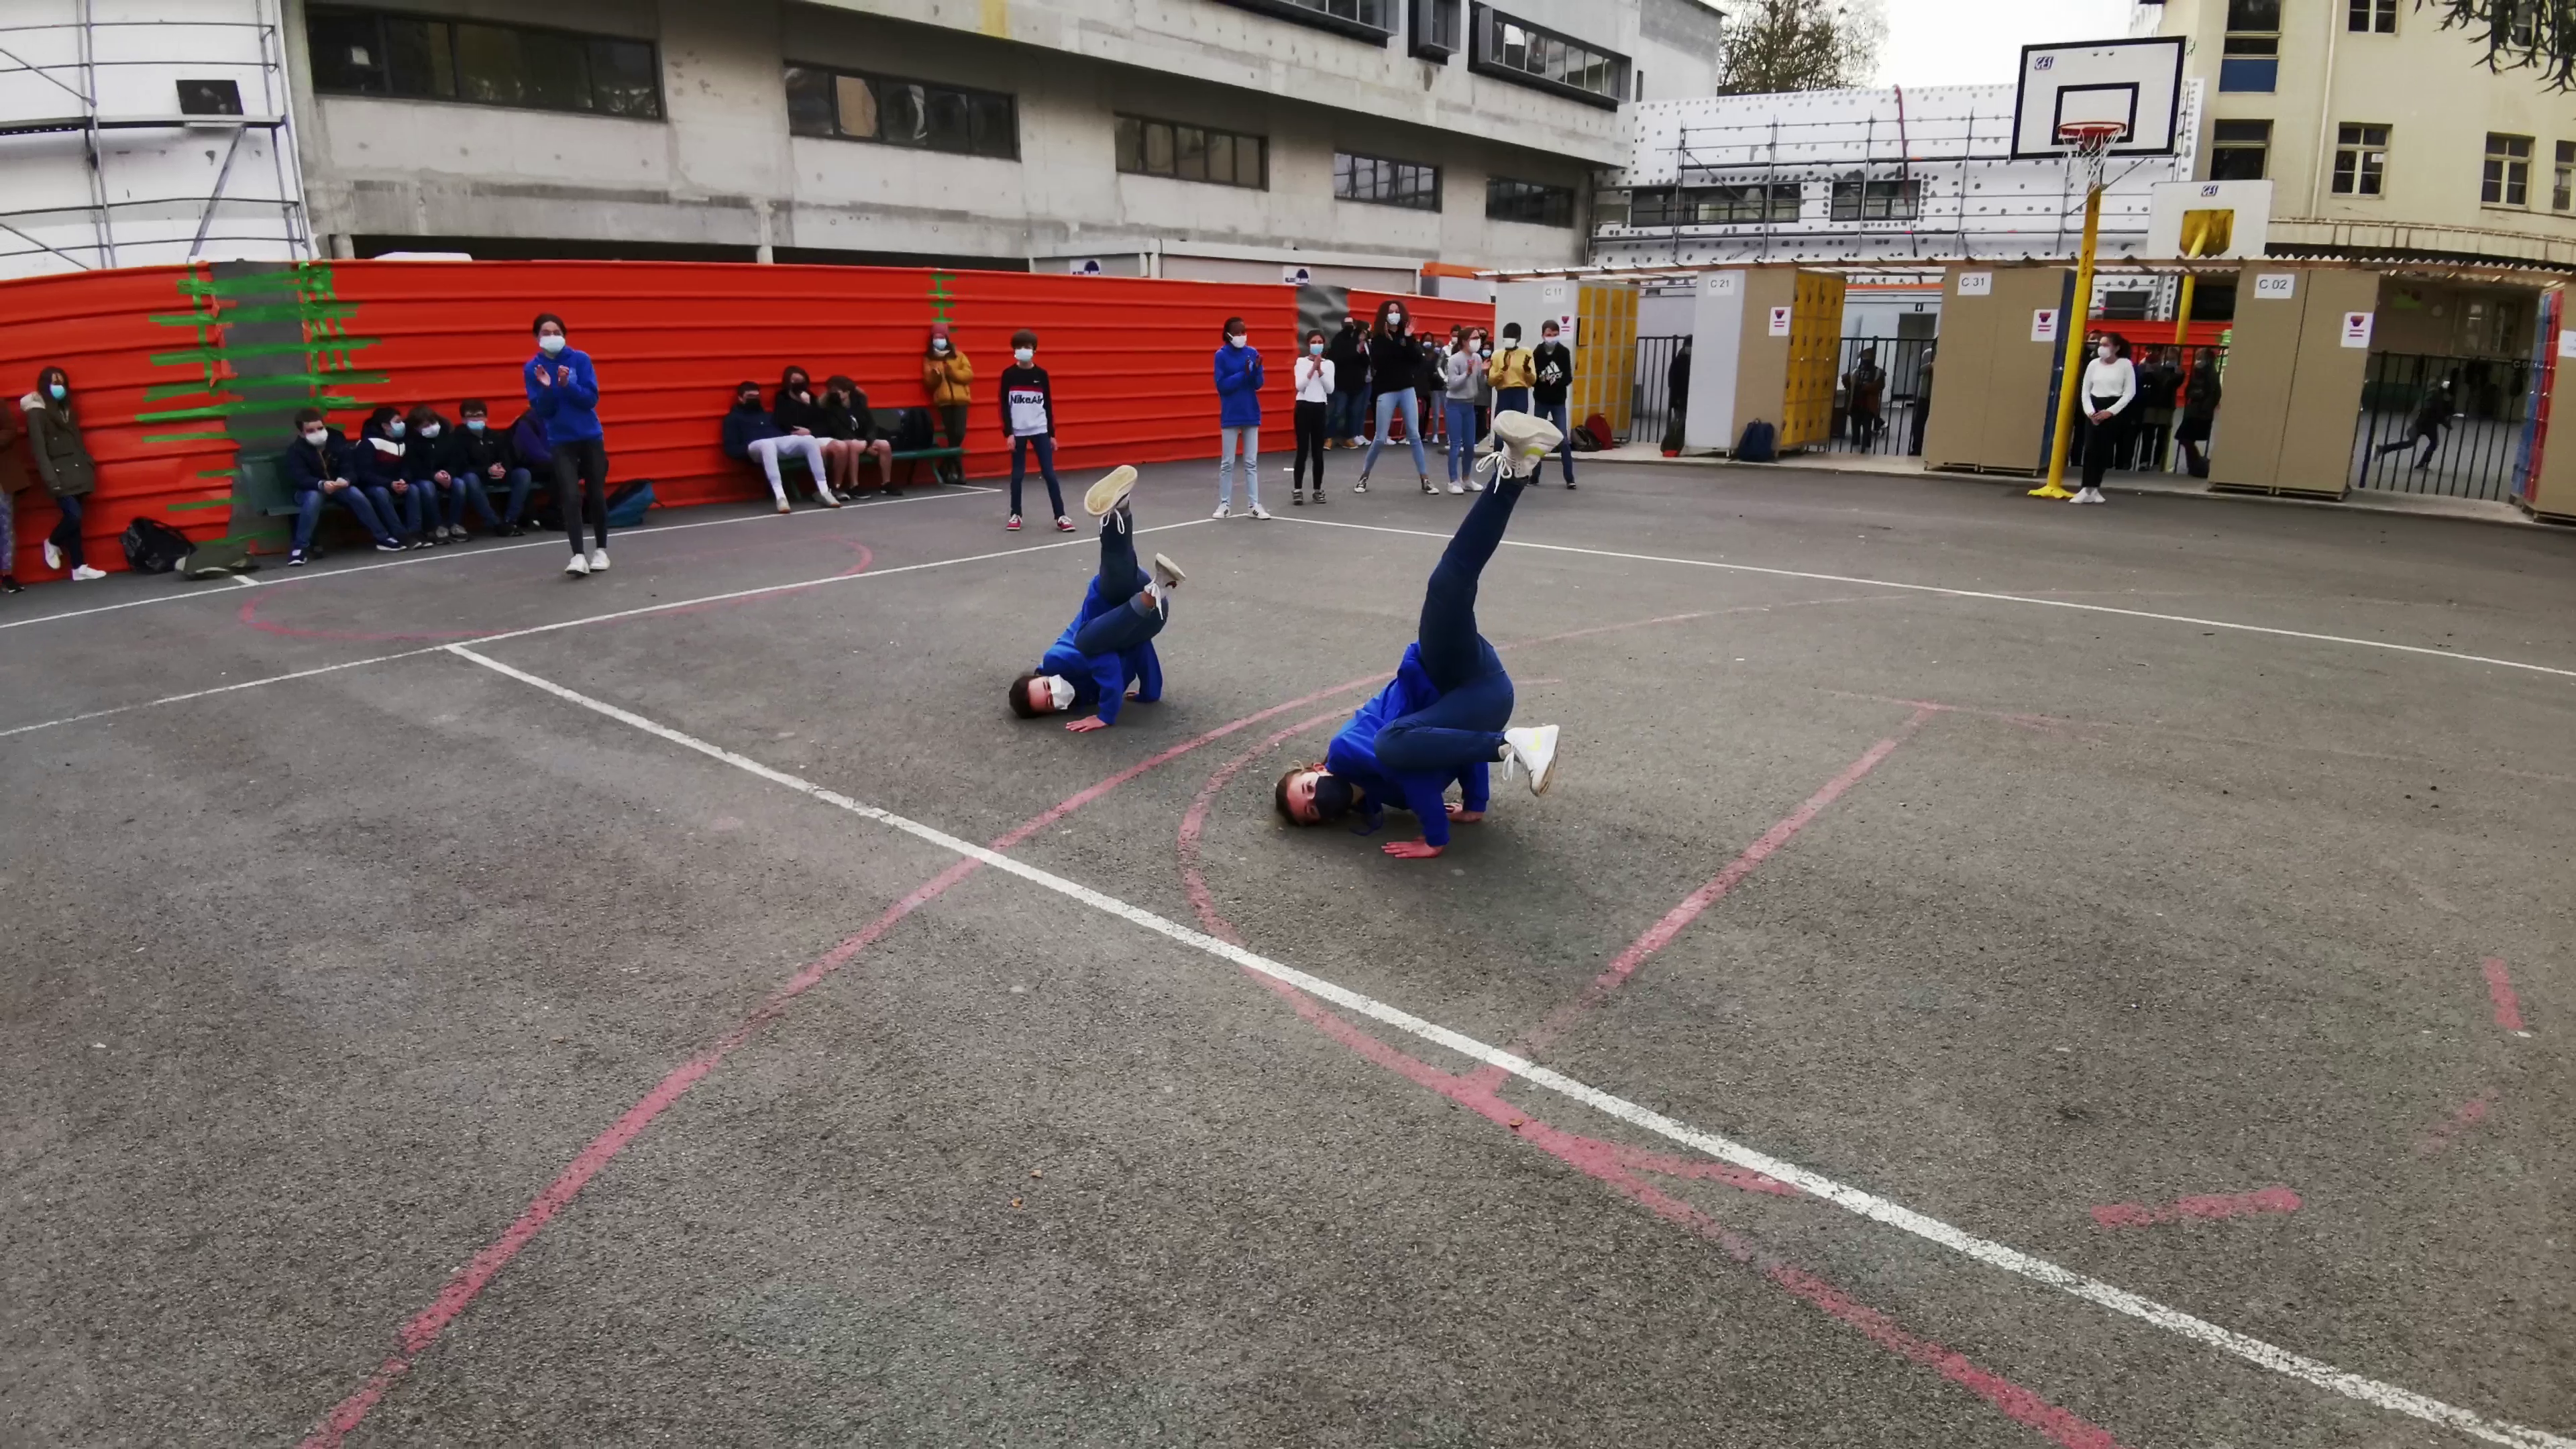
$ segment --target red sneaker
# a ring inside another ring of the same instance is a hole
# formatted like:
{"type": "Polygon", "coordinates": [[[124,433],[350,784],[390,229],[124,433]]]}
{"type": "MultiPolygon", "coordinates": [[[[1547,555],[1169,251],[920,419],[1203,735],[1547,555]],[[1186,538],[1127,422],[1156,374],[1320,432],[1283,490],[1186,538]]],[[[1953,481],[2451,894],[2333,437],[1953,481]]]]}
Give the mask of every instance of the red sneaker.
{"type": "Polygon", "coordinates": [[[1022,518],[1015,514],[1010,516],[1006,524],[1006,529],[1010,531],[1020,531],[1022,527],[1022,518]]]}

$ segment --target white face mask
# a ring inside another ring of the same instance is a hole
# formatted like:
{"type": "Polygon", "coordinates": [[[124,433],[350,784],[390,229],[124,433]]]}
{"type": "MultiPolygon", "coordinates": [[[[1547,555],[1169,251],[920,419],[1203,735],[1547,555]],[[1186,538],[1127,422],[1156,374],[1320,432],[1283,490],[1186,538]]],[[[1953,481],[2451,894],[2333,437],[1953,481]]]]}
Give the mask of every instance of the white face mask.
{"type": "Polygon", "coordinates": [[[939,354],[948,353],[950,345],[946,339],[934,339],[931,345],[932,352],[939,354]]]}
{"type": "Polygon", "coordinates": [[[1017,362],[1024,365],[1030,363],[1034,356],[1034,349],[1026,347],[1014,348],[1013,356],[1017,362]]]}
{"type": "Polygon", "coordinates": [[[442,424],[431,423],[423,425],[421,432],[422,438],[434,438],[440,435],[442,428],[442,424]]]}
{"type": "Polygon", "coordinates": [[[1039,682],[1047,687],[1054,710],[1059,712],[1068,711],[1075,703],[1076,691],[1071,681],[1061,676],[1046,676],[1039,682]]]}
{"type": "Polygon", "coordinates": [[[2113,359],[2115,354],[2114,348],[2106,344],[2097,348],[2097,356],[2102,360],[2107,362],[2113,359]]]}
{"type": "Polygon", "coordinates": [[[560,335],[544,335],[537,340],[541,350],[550,356],[561,353],[566,344],[566,339],[560,335]]]}
{"type": "Polygon", "coordinates": [[[1554,332],[1544,333],[1542,339],[1542,345],[1555,344],[1559,338],[1554,332]]]}
{"type": "Polygon", "coordinates": [[[325,444],[329,436],[327,430],[317,428],[304,432],[302,436],[305,442],[318,448],[325,444]]]}
{"type": "Polygon", "coordinates": [[[1389,314],[1388,322],[1389,328],[1401,328],[1405,322],[1404,314],[1398,312],[1389,314]]]}

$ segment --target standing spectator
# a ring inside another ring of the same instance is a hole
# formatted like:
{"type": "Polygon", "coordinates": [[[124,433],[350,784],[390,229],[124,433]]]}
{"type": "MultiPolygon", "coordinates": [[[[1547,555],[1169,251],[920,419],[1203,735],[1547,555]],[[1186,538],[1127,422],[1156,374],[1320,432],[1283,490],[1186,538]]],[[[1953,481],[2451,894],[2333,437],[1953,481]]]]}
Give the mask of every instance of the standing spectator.
{"type": "Polygon", "coordinates": [[[1010,512],[1006,527],[1017,532],[1022,526],[1021,501],[1027,455],[1035,450],[1049,494],[1058,532],[1075,530],[1064,510],[1059,481],[1054,466],[1055,442],[1055,415],[1050,378],[1044,369],[1035,365],[1036,333],[1024,328],[1013,335],[1013,363],[1000,377],[1003,428],[1012,441],[1010,512]]]}
{"type": "Polygon", "coordinates": [[[1330,356],[1325,334],[1319,328],[1306,334],[1304,354],[1294,361],[1294,420],[1297,448],[1292,476],[1292,505],[1302,506],[1306,501],[1304,482],[1310,457],[1312,461],[1314,502],[1320,506],[1326,502],[1323,472],[1323,454],[1332,441],[1333,412],[1344,395],[1337,389],[1337,362],[1330,356]]]}
{"type": "Polygon", "coordinates": [[[457,464],[445,419],[427,404],[415,406],[407,420],[411,440],[405,455],[405,477],[424,492],[424,508],[433,514],[432,542],[463,542],[467,536],[462,520],[469,504],[491,532],[498,533],[501,524],[476,473],[457,464]]]}
{"type": "Polygon", "coordinates": [[[1371,400],[1369,389],[1369,334],[1366,326],[1356,314],[1346,314],[1342,327],[1328,345],[1326,357],[1332,363],[1335,386],[1330,400],[1327,424],[1329,440],[1338,440],[1341,446],[1350,450],[1362,446],[1361,433],[1368,427],[1367,415],[1371,400]]]}
{"type": "Polygon", "coordinates": [[[758,383],[746,379],[737,385],[734,404],[722,421],[721,443],[724,453],[738,460],[755,462],[762,468],[772,493],[777,513],[792,512],[783,479],[782,456],[801,457],[815,478],[822,479],[827,467],[821,440],[810,435],[789,434],[777,424],[773,413],[764,407],[758,383]]]}
{"type": "Polygon", "coordinates": [[[2138,444],[2133,466],[2149,471],[2162,471],[2181,377],[2176,350],[2167,346],[2156,350],[2138,375],[2140,386],[2138,444]]]}
{"type": "MultiPolygon", "coordinates": [[[[1436,447],[1440,445],[1444,417],[1445,359],[1447,348],[1456,346],[1461,330],[1453,327],[1446,347],[1434,337],[1424,336],[1419,339],[1416,351],[1414,383],[1426,444],[1436,447]]],[[[1424,492],[1435,491],[1425,479],[1424,492]]]]}
{"type": "Polygon", "coordinates": [[[2450,379],[2445,377],[2428,387],[2415,413],[2409,435],[2376,448],[2374,456],[2402,451],[2420,444],[2420,450],[2412,465],[2412,471],[2422,471],[2429,465],[2439,449],[2442,431],[2449,426],[2455,410],[2450,379]]]}
{"type": "Polygon", "coordinates": [[[1428,478],[1426,457],[1421,434],[1420,404],[1415,385],[1420,362],[1407,327],[1407,316],[1402,303],[1391,299],[1380,306],[1369,340],[1369,370],[1375,426],[1354,492],[1366,493],[1374,463],[1400,416],[1417,469],[1418,482],[1425,493],[1436,491],[1428,478]]]}
{"type": "Polygon", "coordinates": [[[2121,415],[2134,406],[2138,392],[2134,364],[2120,355],[2113,339],[2105,337],[2096,346],[2095,357],[2083,373],[2079,391],[2086,400],[2085,416],[2090,424],[2084,456],[2082,486],[2070,503],[2104,504],[2100,485],[2117,452],[2123,432],[2121,415]]]}
{"type": "Polygon", "coordinates": [[[1498,412],[1531,412],[1530,391],[1534,375],[1530,352],[1521,346],[1522,330],[1517,322],[1506,324],[1502,329],[1502,346],[1493,357],[1489,367],[1489,377],[1494,389],[1494,406],[1498,412]]]}
{"type": "Polygon", "coordinates": [[[448,452],[451,471],[470,472],[480,483],[488,497],[496,486],[508,490],[496,533],[502,537],[518,537],[533,478],[528,463],[513,448],[515,433],[491,429],[487,404],[480,398],[467,398],[460,403],[461,430],[449,440],[448,452]]]}
{"type": "Polygon", "coordinates": [[[1239,316],[1224,321],[1222,341],[1213,358],[1214,383],[1220,404],[1219,500],[1212,516],[1220,520],[1230,516],[1236,455],[1240,451],[1250,517],[1261,520],[1270,518],[1258,499],[1259,426],[1263,418],[1258,394],[1265,381],[1262,357],[1249,343],[1245,321],[1239,316]]]}
{"type": "Polygon", "coordinates": [[[1872,452],[1882,432],[1882,409],[1887,376],[1877,361],[1874,345],[1861,348],[1854,367],[1844,375],[1843,382],[1848,394],[1850,435],[1859,452],[1872,452]]]}
{"type": "Polygon", "coordinates": [[[815,439],[824,465],[809,468],[817,500],[832,509],[844,506],[830,483],[831,447],[825,440],[823,413],[813,394],[809,374],[801,367],[790,365],[782,373],[780,384],[772,402],[771,417],[786,436],[815,439]]]}
{"type": "Polygon", "coordinates": [[[21,399],[15,408],[0,406],[0,594],[14,594],[23,590],[14,573],[16,554],[15,513],[16,495],[28,488],[33,480],[20,445],[26,434],[25,416],[42,402],[33,392],[21,399]]]}
{"type": "Polygon", "coordinates": [[[426,527],[436,521],[435,503],[427,503],[426,489],[412,484],[406,469],[407,421],[395,407],[379,406],[363,422],[349,462],[354,481],[364,491],[406,548],[419,549],[433,546],[426,527]]]}
{"type": "Polygon", "coordinates": [[[932,408],[941,425],[942,445],[961,450],[955,458],[944,459],[934,469],[934,477],[962,486],[964,458],[974,367],[943,324],[933,325],[923,361],[923,381],[932,408]]]}
{"type": "Polygon", "coordinates": [[[1552,318],[1541,325],[1541,343],[1533,354],[1534,381],[1533,398],[1538,416],[1555,425],[1566,440],[1560,444],[1560,461],[1565,487],[1576,488],[1567,400],[1574,373],[1574,358],[1570,349],[1559,341],[1559,324],[1552,318]]]}
{"type": "Polygon", "coordinates": [[[35,407],[21,406],[27,422],[28,447],[37,472],[60,511],[60,517],[43,544],[43,556],[48,568],[60,570],[67,566],[74,581],[90,581],[105,577],[105,571],[87,566],[82,534],[86,503],[95,489],[95,465],[83,439],[64,369],[50,365],[40,371],[33,399],[35,407]]]}
{"type": "Polygon", "coordinates": [[[823,426],[818,430],[823,438],[826,456],[841,473],[836,481],[844,494],[856,492],[860,461],[872,457],[876,462],[885,496],[900,497],[903,490],[894,484],[891,467],[892,443],[878,429],[865,393],[846,374],[829,377],[820,407],[823,426]]]}
{"type": "Polygon", "coordinates": [[[523,366],[523,381],[532,411],[537,414],[550,449],[556,501],[567,530],[572,556],[564,572],[581,577],[608,569],[606,487],[608,463],[602,426],[596,411],[601,392],[592,359],[583,351],[569,347],[562,319],[545,312],[534,320],[538,352],[523,366]],[[582,549],[585,513],[595,542],[586,557],[582,549]]]}
{"type": "Polygon", "coordinates": [[[1475,365],[1475,438],[1482,439],[1489,430],[1496,392],[1490,378],[1493,353],[1492,338],[1482,329],[1470,329],[1471,352],[1475,365]]]}
{"type": "Polygon", "coordinates": [[[1683,444],[1691,372],[1693,337],[1685,335],[1681,340],[1667,368],[1667,421],[1660,451],[1669,456],[1677,456],[1683,444]]]}
{"type": "Polygon", "coordinates": [[[2214,417],[2223,397],[2215,350],[2204,348],[2198,350],[2182,391],[2182,420],[2177,432],[2177,445],[2190,476],[2205,479],[2209,476],[2209,461],[2205,450],[2211,436],[2214,417]]]}
{"type": "Polygon", "coordinates": [[[390,521],[380,515],[366,492],[352,480],[351,449],[317,409],[306,408],[295,414],[296,438],[283,453],[280,466],[293,491],[298,509],[292,528],[288,567],[305,566],[320,517],[327,502],[338,500],[370,535],[378,552],[401,552],[406,547],[393,536],[390,521]]]}
{"type": "Polygon", "coordinates": [[[1453,328],[1450,344],[1441,355],[1448,486],[1450,494],[1464,493],[1466,480],[1472,476],[1473,466],[1469,453],[1478,434],[1475,429],[1475,389],[1483,368],[1467,333],[1453,328]]]}
{"type": "Polygon", "coordinates": [[[1909,455],[1921,456],[1932,403],[1935,369],[1935,345],[1927,342],[1919,364],[1916,398],[1911,420],[1909,455]]]}

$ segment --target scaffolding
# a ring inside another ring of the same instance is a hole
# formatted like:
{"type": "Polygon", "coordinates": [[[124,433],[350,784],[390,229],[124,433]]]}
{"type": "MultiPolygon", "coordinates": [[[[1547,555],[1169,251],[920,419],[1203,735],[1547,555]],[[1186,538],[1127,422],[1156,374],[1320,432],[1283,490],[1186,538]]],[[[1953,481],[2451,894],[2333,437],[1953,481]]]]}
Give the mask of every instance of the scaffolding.
{"type": "Polygon", "coordinates": [[[292,141],[281,0],[233,0],[234,18],[222,18],[213,0],[198,0],[206,18],[127,18],[100,14],[102,0],[50,0],[54,18],[20,19],[42,13],[36,5],[12,5],[0,30],[0,166],[7,169],[11,209],[0,211],[0,277],[189,261],[212,257],[299,260],[313,255],[292,141]]]}

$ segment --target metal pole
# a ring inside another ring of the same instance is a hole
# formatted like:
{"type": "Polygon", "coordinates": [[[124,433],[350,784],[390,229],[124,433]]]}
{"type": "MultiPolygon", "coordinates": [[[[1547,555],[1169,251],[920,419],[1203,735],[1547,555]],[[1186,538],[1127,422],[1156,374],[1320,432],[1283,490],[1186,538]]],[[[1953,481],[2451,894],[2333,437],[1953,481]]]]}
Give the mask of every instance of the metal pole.
{"type": "Polygon", "coordinates": [[[2042,487],[2029,491],[2028,496],[2061,500],[2073,496],[2062,485],[2071,435],[2072,416],[2080,386],[2085,323],[2088,319],[2103,187],[2097,181],[2088,186],[2083,235],[2073,298],[2059,324],[2064,334],[2063,365],[2047,478],[2042,487]]]}

